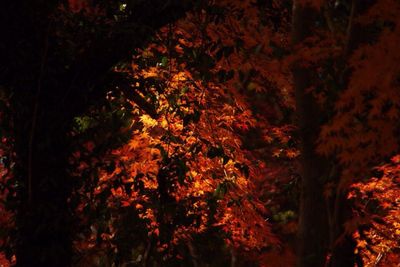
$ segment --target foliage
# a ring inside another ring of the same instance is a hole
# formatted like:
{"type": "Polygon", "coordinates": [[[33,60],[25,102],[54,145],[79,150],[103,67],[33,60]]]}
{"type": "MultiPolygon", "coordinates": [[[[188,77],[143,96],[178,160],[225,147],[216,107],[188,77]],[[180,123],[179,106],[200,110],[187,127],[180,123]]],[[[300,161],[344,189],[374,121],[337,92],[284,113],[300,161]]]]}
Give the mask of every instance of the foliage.
{"type": "MultiPolygon", "coordinates": [[[[47,137],[33,143],[38,151],[51,151],[60,130],[66,137],[59,155],[68,155],[67,173],[71,188],[66,199],[72,214],[74,261],[75,266],[236,266],[293,266],[298,217],[304,213],[299,207],[305,192],[324,196],[326,207],[316,220],[328,213],[326,230],[319,236],[330,243],[325,256],[329,265],[333,251],[350,237],[356,243],[348,254],[354,254],[367,266],[389,266],[398,260],[400,232],[399,209],[399,159],[398,152],[399,111],[398,76],[399,2],[391,0],[380,0],[358,8],[355,1],[195,1],[191,4],[186,1],[151,2],[147,7],[144,1],[70,1],[56,5],[53,13],[44,13],[51,23],[45,36],[48,42],[39,81],[46,80],[42,95],[15,89],[12,78],[0,98],[1,141],[0,148],[0,249],[0,265],[15,257],[14,229],[15,225],[16,199],[23,203],[22,190],[26,187],[25,180],[14,176],[15,167],[30,141],[19,136],[31,127],[35,131],[35,118],[28,122],[11,115],[19,106],[26,115],[38,105],[43,109],[38,136],[47,137]],[[312,31],[302,43],[293,46],[293,4],[313,10],[312,31]],[[314,117],[302,118],[303,103],[296,89],[295,69],[299,66],[309,74],[307,78],[312,85],[303,94],[316,109],[314,117]],[[321,173],[315,186],[304,183],[305,165],[301,153],[308,150],[325,161],[312,169],[321,173]],[[307,133],[313,138],[310,148],[305,148],[302,136],[304,120],[311,123],[307,133]],[[193,5],[196,9],[180,20],[171,23],[193,5]],[[367,30],[366,36],[360,37],[358,31],[367,30]],[[157,10],[158,17],[150,16],[152,10],[157,10]],[[391,158],[392,162],[374,169],[391,158]],[[346,200],[352,208],[345,211],[346,200]],[[349,196],[342,204],[342,195],[349,196]],[[52,111],[58,123],[53,123],[52,111]]],[[[37,63],[32,63],[30,75],[36,78],[37,63]]],[[[30,61],[37,62],[35,54],[30,61]]]]}
{"type": "MultiPolygon", "coordinates": [[[[105,169],[98,171],[98,185],[92,186],[91,199],[85,200],[78,208],[79,213],[86,209],[89,213],[106,208],[108,215],[100,222],[97,217],[91,228],[96,229],[95,234],[110,246],[117,246],[116,253],[121,254],[121,249],[118,245],[122,225],[127,228],[123,213],[135,217],[128,227],[139,227],[139,231],[147,233],[136,245],[131,247],[134,254],[151,244],[156,246],[148,248],[172,259],[184,257],[179,250],[182,244],[192,244],[192,240],[199,240],[205,235],[218,235],[224,237],[225,246],[246,251],[269,247],[277,242],[271,231],[266,219],[267,214],[265,208],[252,192],[255,188],[254,180],[261,179],[258,167],[263,164],[243,151],[238,131],[244,132],[256,125],[251,112],[240,107],[237,103],[236,98],[222,89],[220,85],[210,82],[195,81],[191,73],[185,69],[184,60],[168,56],[168,46],[159,43],[144,50],[134,59],[132,64],[118,71],[127,76],[133,88],[137,88],[142,96],[156,107],[157,116],[153,118],[144,112],[132,101],[130,107],[120,106],[114,112],[124,111],[132,116],[129,128],[131,137],[127,144],[117,149],[108,151],[102,160],[105,169]]],[[[80,131],[89,125],[85,117],[76,119],[80,131]]],[[[110,97],[111,101],[120,101],[115,97],[110,97]]],[[[82,172],[82,163],[78,166],[78,171],[82,172]]],[[[97,150],[92,143],[92,151],[97,150]]],[[[189,250],[194,245],[187,245],[189,250]]],[[[186,40],[178,38],[181,43],[186,40]]],[[[81,156],[77,150],[76,155],[81,156]]]]}
{"type": "Polygon", "coordinates": [[[399,163],[399,156],[394,156],[390,164],[382,165],[376,169],[380,174],[381,177],[374,177],[365,182],[353,184],[349,198],[355,201],[355,213],[354,220],[348,223],[347,227],[349,232],[353,232],[358,244],[356,252],[362,255],[365,266],[388,266],[392,263],[397,261],[400,248],[400,227],[399,214],[400,210],[399,163]]]}

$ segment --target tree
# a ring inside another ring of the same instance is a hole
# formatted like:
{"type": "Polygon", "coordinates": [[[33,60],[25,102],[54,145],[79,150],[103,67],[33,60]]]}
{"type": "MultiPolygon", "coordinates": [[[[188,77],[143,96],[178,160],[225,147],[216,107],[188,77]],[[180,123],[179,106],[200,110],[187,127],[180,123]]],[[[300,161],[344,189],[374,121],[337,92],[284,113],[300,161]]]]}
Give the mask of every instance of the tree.
{"type": "Polygon", "coordinates": [[[2,50],[1,55],[2,62],[1,81],[2,88],[10,98],[10,108],[12,115],[12,133],[14,140],[13,148],[17,156],[14,169],[18,202],[17,217],[17,250],[18,266],[69,266],[71,259],[71,246],[70,227],[72,220],[68,204],[72,185],[68,169],[69,135],[72,120],[105,93],[109,70],[122,59],[128,56],[133,48],[142,46],[157,28],[181,16],[194,4],[189,1],[153,1],[147,2],[131,1],[127,3],[101,1],[95,6],[85,5],[94,9],[82,9],[75,13],[69,10],[68,3],[57,1],[15,1],[2,4],[1,13],[2,50]]]}
{"type": "MultiPolygon", "coordinates": [[[[297,97],[300,131],[303,131],[301,152],[303,159],[303,193],[312,192],[313,197],[320,195],[319,200],[326,203],[325,212],[318,212],[317,218],[325,217],[329,218],[319,232],[319,247],[324,249],[324,234],[329,233],[329,242],[328,253],[320,253],[320,261],[303,265],[323,266],[323,254],[327,255],[326,263],[332,266],[347,266],[362,265],[361,260],[353,252],[357,245],[352,235],[359,225],[350,221],[356,220],[351,211],[351,203],[346,199],[350,184],[370,175],[371,168],[384,161],[396,152],[399,140],[394,136],[398,125],[387,121],[391,119],[383,106],[384,102],[393,114],[397,114],[391,100],[382,98],[398,86],[390,77],[382,86],[378,85],[377,79],[384,79],[380,73],[386,69],[384,76],[391,77],[396,76],[397,70],[388,70],[386,64],[390,61],[384,51],[396,51],[389,48],[381,49],[381,40],[388,38],[396,31],[396,27],[389,30],[377,21],[380,19],[397,25],[388,8],[397,10],[397,4],[393,2],[367,2],[362,4],[358,1],[353,1],[344,7],[345,12],[334,9],[330,2],[320,3],[309,1],[299,1],[297,10],[299,19],[296,25],[296,8],[294,12],[294,40],[299,39],[296,35],[303,33],[303,43],[301,47],[304,51],[300,51],[301,69],[295,66],[293,74],[296,91],[301,89],[297,97]],[[319,163],[315,166],[321,157],[330,164],[319,163]],[[325,27],[329,29],[331,35],[324,33],[325,27]],[[387,62],[379,66],[375,60],[387,62]],[[304,31],[303,24],[312,25],[304,31]],[[380,15],[379,19],[374,15],[379,9],[380,15]],[[380,142],[384,141],[391,145],[385,146],[380,142]],[[319,142],[315,143],[317,137],[319,142]]],[[[300,217],[308,220],[302,232],[301,218],[299,235],[308,236],[309,226],[313,224],[307,217],[312,220],[307,214],[324,209],[311,201],[300,212],[300,217]]],[[[308,248],[310,238],[306,237],[300,244],[300,248],[308,248]]],[[[300,257],[299,262],[308,261],[307,256],[300,257]]],[[[318,250],[311,249],[308,256],[318,250]]],[[[392,99],[396,102],[396,96],[392,95],[392,99]]]]}
{"type": "MultiPolygon", "coordinates": [[[[307,91],[312,85],[312,70],[306,67],[306,63],[299,61],[294,63],[293,72],[293,81],[296,103],[296,111],[298,118],[298,122],[300,141],[301,165],[301,189],[299,217],[299,230],[298,234],[299,238],[298,255],[298,266],[323,266],[325,261],[327,246],[327,218],[323,192],[323,178],[326,171],[327,161],[315,153],[315,145],[314,141],[318,135],[319,128],[321,124],[321,118],[313,116],[322,113],[316,102],[313,95],[307,91]]],[[[301,1],[294,1],[293,6],[293,24],[292,41],[293,45],[300,49],[307,38],[311,36],[317,16],[317,11],[309,4],[305,4],[301,1]]]]}
{"type": "MultiPolygon", "coordinates": [[[[17,261],[20,266],[67,266],[73,253],[80,265],[129,264],[165,266],[214,264],[219,265],[294,265],[292,249],[297,253],[297,266],[350,266],[395,261],[398,214],[398,159],[398,125],[399,109],[397,53],[399,4],[392,0],[368,1],[256,1],[211,1],[191,4],[183,1],[125,1],[70,1],[68,5],[52,1],[40,9],[30,2],[8,3],[2,13],[2,26],[11,38],[2,42],[2,109],[1,117],[8,125],[1,141],[1,158],[3,182],[9,191],[7,205],[13,205],[12,196],[17,195],[17,261]],[[200,9],[182,20],[172,23],[194,5],[200,9]],[[297,247],[293,245],[296,229],[298,233],[297,247]],[[27,33],[21,38],[17,31],[22,29],[27,33]],[[77,235],[71,235],[71,223],[77,235]],[[54,234],[63,237],[54,242],[54,234]]],[[[10,217],[5,213],[4,225],[10,225],[10,217]]]]}

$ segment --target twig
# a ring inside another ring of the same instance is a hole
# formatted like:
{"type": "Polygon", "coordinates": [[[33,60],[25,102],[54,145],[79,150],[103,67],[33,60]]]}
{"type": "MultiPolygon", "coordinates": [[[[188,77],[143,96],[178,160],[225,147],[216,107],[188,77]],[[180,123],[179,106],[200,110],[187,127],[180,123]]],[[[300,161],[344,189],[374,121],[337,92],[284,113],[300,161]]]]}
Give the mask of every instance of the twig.
{"type": "Polygon", "coordinates": [[[35,98],[34,108],[33,113],[32,119],[32,123],[30,131],[28,147],[28,200],[30,204],[32,200],[32,187],[33,167],[33,144],[35,136],[35,132],[37,121],[39,105],[39,100],[41,92],[42,86],[42,79],[43,81],[45,63],[47,59],[48,48],[49,42],[49,32],[50,24],[47,29],[46,40],[42,58],[38,80],[37,91],[35,98]]]}

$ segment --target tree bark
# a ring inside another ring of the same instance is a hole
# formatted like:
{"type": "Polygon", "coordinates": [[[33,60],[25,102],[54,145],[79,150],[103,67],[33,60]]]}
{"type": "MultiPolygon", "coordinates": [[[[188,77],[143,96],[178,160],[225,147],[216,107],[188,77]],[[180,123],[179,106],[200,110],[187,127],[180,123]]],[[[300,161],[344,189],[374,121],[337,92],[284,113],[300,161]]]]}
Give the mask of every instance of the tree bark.
{"type": "MultiPolygon", "coordinates": [[[[309,91],[312,84],[312,70],[307,67],[303,62],[298,61],[294,63],[292,70],[295,95],[297,120],[300,142],[301,159],[300,160],[301,188],[298,231],[297,262],[298,267],[312,267],[324,266],[326,256],[328,241],[328,225],[326,209],[323,193],[324,185],[324,177],[327,165],[326,159],[319,156],[315,151],[315,142],[318,136],[321,122],[321,112],[313,96],[309,91]]],[[[302,1],[294,1],[292,19],[292,44],[296,52],[301,46],[306,38],[311,35],[316,22],[317,11],[311,7],[300,3],[302,1]]]]}
{"type": "MultiPolygon", "coordinates": [[[[330,180],[338,187],[341,179],[341,166],[337,162],[335,155],[325,158],[317,154],[315,150],[315,144],[323,121],[323,117],[328,118],[332,110],[321,110],[311,93],[307,92],[311,85],[313,72],[311,68],[307,68],[298,61],[293,65],[293,75],[300,140],[301,160],[301,189],[298,236],[298,266],[319,266],[342,267],[352,267],[356,264],[361,264],[354,252],[356,244],[351,235],[345,232],[344,223],[352,217],[350,204],[346,197],[346,188],[338,188],[333,196],[328,199],[323,196],[325,181],[330,180]],[[330,172],[332,168],[336,170],[334,174],[330,172]]],[[[349,16],[347,31],[347,39],[342,58],[336,58],[336,64],[344,69],[342,77],[337,77],[341,88],[346,88],[351,71],[347,66],[347,62],[352,52],[361,44],[371,40],[371,35],[366,34],[365,27],[356,23],[354,18],[361,13],[369,8],[374,1],[366,1],[362,3],[358,0],[353,0],[349,16]]],[[[292,45],[299,49],[299,45],[312,34],[312,30],[317,27],[317,21],[318,11],[303,3],[306,1],[294,1],[292,28],[292,45]]]]}
{"type": "MultiPolygon", "coordinates": [[[[25,267],[48,266],[71,266],[72,251],[71,234],[72,214],[69,209],[67,200],[71,192],[71,181],[67,171],[68,144],[65,127],[54,121],[58,116],[53,117],[43,113],[50,111],[42,109],[43,114],[36,122],[34,142],[29,145],[30,133],[18,131],[15,144],[18,160],[16,167],[16,178],[21,185],[18,192],[20,203],[17,212],[17,242],[16,246],[17,266],[25,267]]],[[[23,118],[18,117],[14,120],[17,126],[23,124],[23,118]]]]}

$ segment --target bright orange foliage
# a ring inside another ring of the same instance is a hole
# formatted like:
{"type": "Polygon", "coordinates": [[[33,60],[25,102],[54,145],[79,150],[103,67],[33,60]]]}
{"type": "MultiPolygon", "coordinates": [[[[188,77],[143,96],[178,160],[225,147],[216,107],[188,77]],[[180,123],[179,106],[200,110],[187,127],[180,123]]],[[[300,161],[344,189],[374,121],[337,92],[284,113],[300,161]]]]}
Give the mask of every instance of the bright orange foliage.
{"type": "MultiPolygon", "coordinates": [[[[74,240],[79,266],[96,265],[101,261],[111,265],[109,254],[126,254],[138,264],[149,257],[182,260],[187,252],[196,261],[196,239],[216,235],[222,242],[221,248],[233,258],[237,252],[246,259],[261,266],[291,266],[295,264],[292,240],[297,232],[298,201],[303,189],[299,184],[297,160],[300,155],[297,129],[293,125],[298,120],[293,89],[292,70],[294,63],[311,70],[312,85],[306,92],[313,95],[323,114],[315,114],[316,125],[322,125],[317,141],[317,151],[333,166],[331,171],[323,170],[322,185],[329,215],[343,192],[349,191],[348,198],[353,204],[353,218],[344,223],[344,231],[339,237],[331,236],[331,250],[348,234],[357,242],[354,253],[360,256],[366,266],[390,266],[399,260],[400,242],[400,156],[393,156],[399,153],[399,108],[400,40],[399,1],[379,0],[362,16],[354,18],[348,6],[335,21],[329,21],[327,10],[342,1],[300,0],[296,4],[313,6],[320,13],[313,34],[297,46],[290,45],[291,17],[288,1],[270,1],[265,6],[254,0],[235,1],[210,1],[210,9],[189,13],[186,18],[165,27],[127,62],[120,62],[112,68],[117,81],[112,80],[106,103],[113,108],[91,107],[85,116],[77,117],[81,127],[71,131],[70,136],[78,145],[70,155],[71,172],[79,185],[68,200],[74,208],[81,228],[74,240]],[[371,42],[365,42],[348,52],[351,22],[375,29],[371,42]],[[97,126],[106,121],[107,116],[121,123],[105,134],[93,134],[90,139],[80,138],[96,119],[97,126]],[[115,142],[113,134],[130,138],[115,142]],[[390,157],[392,162],[371,170],[390,157]],[[129,236],[133,231],[138,237],[129,236]],[[376,171],[382,175],[370,175],[376,171]]],[[[70,12],[96,17],[98,11],[89,0],[68,0],[70,12]]],[[[0,205],[0,225],[6,229],[13,228],[13,216],[0,205]]],[[[3,184],[12,178],[7,169],[0,168],[3,184]]],[[[2,203],[10,193],[6,189],[0,192],[2,203]]],[[[0,265],[8,266],[4,254],[0,252],[0,265]]],[[[0,238],[0,248],[5,246],[8,238],[0,238]]]]}
{"type": "Polygon", "coordinates": [[[353,190],[348,197],[356,202],[355,209],[355,216],[353,221],[349,222],[348,227],[350,232],[355,231],[354,236],[358,243],[356,252],[362,255],[365,266],[390,266],[399,260],[398,256],[400,252],[400,156],[398,155],[392,158],[392,162],[377,168],[383,175],[379,178],[372,178],[363,183],[357,183],[352,186],[353,190]]]}

